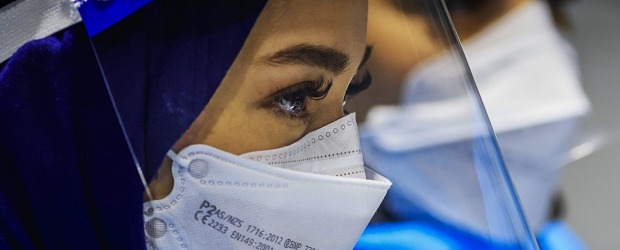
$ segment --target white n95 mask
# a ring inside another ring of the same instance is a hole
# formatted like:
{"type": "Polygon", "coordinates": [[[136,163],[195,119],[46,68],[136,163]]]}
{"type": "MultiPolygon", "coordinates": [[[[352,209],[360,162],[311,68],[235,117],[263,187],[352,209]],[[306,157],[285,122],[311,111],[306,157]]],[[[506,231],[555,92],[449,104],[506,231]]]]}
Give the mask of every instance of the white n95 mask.
{"type": "Polygon", "coordinates": [[[151,201],[144,204],[144,213],[146,240],[149,249],[257,249],[262,250],[285,249],[352,249],[367,224],[383,199],[391,184],[388,180],[369,169],[364,169],[355,117],[351,114],[308,134],[292,145],[279,149],[249,153],[238,156],[204,145],[192,145],[175,154],[170,151],[168,155],[173,161],[172,169],[174,184],[172,192],[164,199],[151,201]]]}

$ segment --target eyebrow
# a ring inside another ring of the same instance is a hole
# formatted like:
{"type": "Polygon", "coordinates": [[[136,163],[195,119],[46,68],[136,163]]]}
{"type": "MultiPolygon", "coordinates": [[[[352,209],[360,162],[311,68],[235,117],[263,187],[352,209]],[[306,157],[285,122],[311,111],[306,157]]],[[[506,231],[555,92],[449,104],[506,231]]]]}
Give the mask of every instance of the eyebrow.
{"type": "Polygon", "coordinates": [[[337,50],[325,46],[306,44],[299,44],[279,51],[267,58],[267,61],[271,63],[288,65],[293,64],[300,64],[315,67],[322,68],[330,71],[337,75],[342,73],[347,69],[352,59],[346,54],[337,50]]]}

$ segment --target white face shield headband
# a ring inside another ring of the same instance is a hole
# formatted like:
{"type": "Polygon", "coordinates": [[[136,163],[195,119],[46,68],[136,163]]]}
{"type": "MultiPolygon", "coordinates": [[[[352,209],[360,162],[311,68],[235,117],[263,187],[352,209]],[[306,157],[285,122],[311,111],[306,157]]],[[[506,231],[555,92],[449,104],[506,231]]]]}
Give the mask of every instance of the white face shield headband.
{"type": "Polygon", "coordinates": [[[168,155],[173,161],[174,188],[166,198],[144,203],[144,214],[146,241],[148,249],[352,249],[367,224],[378,207],[391,184],[387,179],[364,167],[360,148],[355,116],[351,114],[308,134],[294,144],[278,149],[249,153],[239,156],[230,154],[206,145],[191,145],[177,154],[170,151],[168,155]]]}

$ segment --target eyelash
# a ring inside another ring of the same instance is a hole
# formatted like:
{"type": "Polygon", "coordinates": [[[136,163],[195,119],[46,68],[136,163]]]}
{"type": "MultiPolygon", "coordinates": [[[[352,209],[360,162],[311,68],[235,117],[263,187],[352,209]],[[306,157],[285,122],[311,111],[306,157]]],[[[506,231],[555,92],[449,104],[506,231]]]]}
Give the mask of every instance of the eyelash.
{"type": "Polygon", "coordinates": [[[313,114],[307,111],[306,107],[308,99],[316,100],[320,100],[326,97],[333,83],[331,80],[327,81],[322,77],[315,81],[311,81],[303,82],[287,88],[277,91],[274,95],[272,102],[273,109],[277,114],[282,115],[288,118],[298,120],[304,124],[309,123],[313,118],[313,114]],[[299,111],[291,111],[295,106],[299,107],[299,111]]]}
{"type": "MultiPolygon", "coordinates": [[[[366,70],[362,79],[356,82],[351,82],[348,87],[345,93],[345,98],[343,101],[343,106],[346,104],[347,100],[348,100],[359,93],[365,91],[372,83],[372,76],[370,72],[371,71],[366,70]]],[[[350,113],[345,107],[344,111],[345,115],[350,113]]]]}
{"type": "Polygon", "coordinates": [[[352,97],[365,90],[371,85],[372,81],[372,76],[370,72],[371,71],[366,70],[362,79],[356,82],[351,82],[348,87],[345,93],[345,97],[352,97]]]}
{"type": "MultiPolygon", "coordinates": [[[[304,124],[311,122],[314,115],[306,110],[306,106],[308,99],[316,100],[320,100],[326,97],[333,83],[331,80],[327,81],[322,77],[315,81],[308,81],[280,90],[275,93],[271,104],[272,104],[274,112],[290,119],[298,120],[304,124]],[[303,102],[301,106],[301,110],[297,112],[292,112],[284,109],[281,105],[283,105],[282,101],[290,101],[296,97],[303,102]]],[[[343,100],[343,104],[351,97],[367,89],[372,84],[372,77],[370,72],[366,70],[361,80],[349,84],[345,94],[345,100],[343,100]]],[[[349,115],[349,113],[345,108],[344,113],[349,115]]]]}

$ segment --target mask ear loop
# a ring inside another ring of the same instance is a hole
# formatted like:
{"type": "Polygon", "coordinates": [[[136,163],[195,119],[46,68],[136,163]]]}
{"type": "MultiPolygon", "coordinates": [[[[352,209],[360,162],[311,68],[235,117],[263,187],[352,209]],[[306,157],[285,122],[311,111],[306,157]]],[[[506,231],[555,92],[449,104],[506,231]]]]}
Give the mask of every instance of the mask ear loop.
{"type": "Polygon", "coordinates": [[[134,151],[130,140],[120,114],[107,79],[101,65],[100,59],[93,43],[92,39],[89,39],[90,44],[93,52],[97,61],[99,69],[102,75],[103,80],[105,84],[108,95],[111,102],[121,129],[128,148],[132,157],[134,163],[139,176],[143,185],[146,195],[147,195],[149,204],[154,200],[149,188],[148,183],[145,178],[142,168],[134,151]]]}

